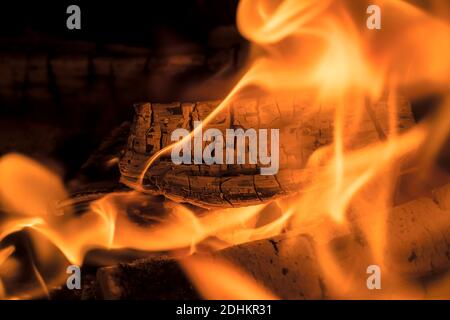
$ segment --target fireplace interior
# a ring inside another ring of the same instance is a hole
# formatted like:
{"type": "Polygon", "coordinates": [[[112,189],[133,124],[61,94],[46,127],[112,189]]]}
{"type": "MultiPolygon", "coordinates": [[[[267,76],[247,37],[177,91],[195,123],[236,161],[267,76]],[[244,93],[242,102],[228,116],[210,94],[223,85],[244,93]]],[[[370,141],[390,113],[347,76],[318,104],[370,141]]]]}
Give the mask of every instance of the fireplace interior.
{"type": "MultiPolygon", "coordinates": [[[[340,94],[349,67],[346,58],[356,64],[360,58],[330,54],[331,67],[325,59],[330,81],[317,72],[324,93],[315,95],[316,78],[298,87],[279,87],[278,72],[255,69],[255,56],[264,52],[287,63],[291,52],[298,50],[305,56],[298,61],[308,61],[308,54],[317,54],[308,37],[298,42],[301,50],[268,27],[266,36],[257,35],[259,19],[253,21],[249,1],[227,0],[141,1],[113,2],[76,1],[81,9],[82,30],[68,30],[66,8],[72,3],[61,1],[43,6],[40,2],[19,0],[3,3],[0,13],[0,299],[43,299],[66,300],[95,299],[322,299],[450,298],[450,161],[449,110],[449,83],[417,62],[410,77],[393,76],[373,100],[370,81],[340,94]],[[260,175],[258,165],[172,164],[170,150],[155,157],[157,152],[170,147],[170,133],[183,126],[193,132],[194,119],[214,129],[280,128],[280,169],[275,176],[260,175]],[[368,266],[383,265],[383,290],[367,290],[368,266]],[[70,264],[81,267],[81,289],[69,288],[66,282],[70,264]],[[326,97],[317,113],[313,107],[319,97],[326,97]],[[337,145],[340,130],[344,131],[341,148],[337,145]],[[430,74],[431,84],[420,82],[430,74]],[[245,90],[235,90],[244,81],[245,90]],[[282,45],[271,49],[278,40],[282,45]]],[[[435,52],[435,38],[420,44],[412,41],[390,56],[416,54],[448,71],[448,37],[435,52]]],[[[413,7],[428,14],[415,20],[436,34],[449,35],[449,17],[433,8],[450,8],[439,1],[409,1],[413,7]]],[[[339,22],[341,9],[362,29],[358,9],[347,3],[334,12],[339,22]]],[[[398,10],[407,22],[410,8],[387,7],[382,10],[398,10]]],[[[294,8],[293,20],[300,18],[303,9],[294,8]]],[[[317,17],[311,26],[320,28],[321,12],[317,17]]],[[[387,12],[386,27],[395,29],[387,12]]],[[[380,36],[380,47],[391,42],[380,36]]],[[[378,54],[395,51],[389,45],[378,54]]],[[[351,74],[358,78],[361,67],[351,74]]],[[[338,44],[330,52],[341,52],[338,44]]],[[[301,63],[292,61],[291,70],[301,63]]],[[[367,40],[365,30],[360,39],[367,40]]]]}

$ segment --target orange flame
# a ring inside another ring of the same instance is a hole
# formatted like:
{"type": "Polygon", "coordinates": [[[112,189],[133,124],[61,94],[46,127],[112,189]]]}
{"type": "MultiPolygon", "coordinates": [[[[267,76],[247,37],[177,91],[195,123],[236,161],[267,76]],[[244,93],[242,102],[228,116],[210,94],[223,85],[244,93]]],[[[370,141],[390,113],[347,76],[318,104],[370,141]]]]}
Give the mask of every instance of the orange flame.
{"type": "Polygon", "coordinates": [[[191,257],[182,262],[182,266],[185,268],[188,275],[196,285],[199,291],[205,299],[220,300],[255,300],[273,300],[277,299],[273,294],[235,267],[224,261],[215,260],[202,257],[191,257]]]}
{"type": "MultiPolygon", "coordinates": [[[[359,280],[349,274],[326,244],[337,234],[347,235],[357,228],[367,243],[366,260],[387,270],[387,277],[399,285],[380,294],[377,298],[407,297],[414,298],[421,296],[419,289],[388,268],[385,255],[385,248],[388,235],[386,224],[397,180],[404,170],[410,170],[407,160],[420,153],[424,154],[421,169],[429,168],[450,130],[450,103],[449,94],[435,116],[405,132],[398,130],[399,112],[398,97],[406,93],[410,98],[436,92],[444,94],[448,92],[450,80],[450,27],[445,17],[438,18],[404,1],[396,0],[370,1],[379,5],[383,13],[381,30],[368,30],[365,26],[367,1],[309,0],[242,0],[238,8],[237,24],[240,31],[254,46],[248,70],[224,100],[202,124],[205,125],[242,91],[253,86],[288,99],[294,94],[306,94],[313,97],[311,105],[304,115],[305,119],[318,109],[334,116],[333,144],[318,149],[309,159],[306,168],[316,173],[304,192],[279,202],[283,214],[261,227],[255,224],[265,205],[243,208],[215,210],[199,216],[182,205],[169,203],[154,225],[146,227],[136,225],[127,218],[127,203],[145,203],[148,198],[136,192],[110,194],[93,203],[88,211],[79,216],[69,211],[60,217],[53,203],[68,197],[59,177],[28,158],[13,154],[0,158],[0,209],[8,213],[0,224],[0,242],[20,230],[29,229],[49,240],[72,263],[81,264],[87,252],[95,248],[113,249],[130,248],[147,251],[172,251],[188,248],[192,253],[211,236],[222,241],[210,245],[216,249],[275,236],[287,229],[293,232],[309,232],[321,246],[317,253],[331,296],[338,298],[368,298],[373,297],[361,288],[359,280]],[[389,124],[383,132],[381,141],[356,148],[353,143],[363,129],[362,117],[383,95],[388,95],[386,116],[389,124]]],[[[228,263],[197,258],[185,260],[182,266],[205,298],[272,299],[276,296],[228,263]],[[214,270],[220,277],[204,270],[214,270]]],[[[38,237],[34,237],[38,256],[43,265],[54,264],[56,252],[38,237]]],[[[169,146],[157,153],[149,160],[136,189],[140,191],[145,173],[155,160],[174,146],[169,146]]],[[[14,254],[10,247],[0,251],[0,266],[14,254]]],[[[0,297],[21,296],[18,292],[8,295],[0,281],[0,297]]],[[[444,291],[436,284],[434,292],[444,291]]]]}

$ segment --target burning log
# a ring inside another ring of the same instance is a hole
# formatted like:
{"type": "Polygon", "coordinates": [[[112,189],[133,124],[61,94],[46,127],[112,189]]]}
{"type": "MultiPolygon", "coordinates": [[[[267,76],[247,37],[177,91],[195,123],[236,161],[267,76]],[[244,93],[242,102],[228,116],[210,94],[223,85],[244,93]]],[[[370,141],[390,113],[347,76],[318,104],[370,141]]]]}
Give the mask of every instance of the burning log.
{"type": "MultiPolygon", "coordinates": [[[[306,163],[313,152],[319,148],[332,142],[333,132],[333,112],[327,112],[325,107],[315,108],[311,99],[306,96],[301,99],[278,99],[271,97],[255,99],[240,99],[229,104],[205,126],[204,130],[215,128],[226,134],[226,130],[232,128],[279,129],[279,172],[274,175],[260,175],[260,171],[263,166],[260,162],[253,164],[174,164],[168,155],[162,155],[146,170],[146,162],[156,153],[171,144],[171,133],[180,127],[192,132],[196,121],[202,121],[219,105],[220,101],[208,102],[159,104],[144,103],[135,105],[136,113],[129,137],[127,149],[119,164],[121,175],[121,182],[129,186],[135,186],[144,170],[143,191],[152,194],[162,194],[178,202],[186,202],[205,207],[238,207],[259,204],[278,197],[302,190],[303,186],[311,180],[313,173],[305,168],[306,163]]],[[[385,138],[388,126],[387,100],[383,99],[375,104],[367,107],[367,112],[363,115],[355,137],[346,148],[358,148],[385,138]]],[[[409,103],[399,97],[398,127],[401,132],[414,124],[409,103]]],[[[349,128],[357,115],[350,115],[347,120],[349,128]]]]}
{"type": "Polygon", "coordinates": [[[404,274],[415,275],[426,275],[432,273],[436,273],[448,270],[450,263],[450,184],[437,189],[432,192],[432,197],[423,197],[396,207],[388,218],[388,231],[391,236],[387,245],[387,255],[389,258],[390,267],[404,274]]]}
{"type": "MultiPolygon", "coordinates": [[[[295,239],[299,249],[288,256],[279,256],[278,246],[285,240],[281,239],[262,240],[228,248],[207,256],[214,259],[228,259],[249,271],[259,282],[272,285],[272,290],[282,296],[303,299],[321,298],[323,294],[318,265],[315,258],[311,240],[304,236],[300,236],[295,239]]],[[[192,285],[184,274],[176,259],[161,257],[161,258],[138,261],[134,263],[102,268],[98,270],[97,277],[100,297],[106,299],[148,298],[149,296],[160,299],[191,299],[198,296],[192,285]]]]}
{"type": "MultiPolygon", "coordinates": [[[[313,237],[304,234],[296,235],[281,235],[275,238],[246,243],[203,255],[212,260],[227,260],[245,271],[255,280],[270,289],[281,298],[294,299],[316,299],[340,296],[333,288],[332,281],[321,263],[322,251],[330,252],[345,277],[359,277],[354,283],[360,286],[359,290],[368,296],[377,293],[367,291],[366,282],[366,268],[373,263],[368,243],[360,233],[356,231],[351,234],[342,235],[333,239],[328,244],[318,244],[313,237]]],[[[433,198],[420,198],[393,208],[389,214],[388,225],[388,239],[385,251],[385,269],[388,275],[392,273],[405,277],[412,277],[420,281],[421,277],[448,271],[450,267],[450,184],[433,191],[433,198]]],[[[119,299],[157,297],[161,299],[192,298],[196,296],[195,291],[177,263],[183,264],[184,258],[178,261],[167,257],[160,257],[98,269],[97,278],[100,297],[108,299],[119,299]],[[168,282],[177,281],[168,292],[168,282]]],[[[391,282],[385,281],[384,288],[389,289],[391,282]]]]}

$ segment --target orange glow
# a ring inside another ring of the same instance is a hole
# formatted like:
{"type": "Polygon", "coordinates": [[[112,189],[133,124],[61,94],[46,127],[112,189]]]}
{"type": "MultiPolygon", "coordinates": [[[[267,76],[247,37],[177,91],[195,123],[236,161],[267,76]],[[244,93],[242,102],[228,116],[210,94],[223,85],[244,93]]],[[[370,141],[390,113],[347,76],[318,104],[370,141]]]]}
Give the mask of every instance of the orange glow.
{"type": "MultiPolygon", "coordinates": [[[[151,209],[151,200],[140,192],[146,172],[156,159],[171,150],[172,146],[166,147],[150,158],[133,192],[113,193],[93,202],[84,214],[75,214],[67,207],[62,215],[56,204],[68,197],[62,182],[54,173],[25,156],[10,154],[0,158],[0,209],[6,213],[0,224],[0,243],[9,236],[27,228],[39,236],[33,238],[39,264],[54,264],[59,253],[70,263],[81,264],[89,250],[101,248],[107,250],[128,248],[152,252],[168,251],[175,256],[181,248],[192,254],[198,251],[198,245],[207,243],[212,251],[251,241],[274,237],[287,230],[293,233],[309,233],[319,245],[317,257],[332,298],[421,298],[425,296],[419,287],[390,268],[385,253],[390,234],[387,225],[397,182],[404,171],[418,170],[426,174],[450,131],[450,26],[445,17],[436,18],[433,12],[422,10],[405,1],[395,0],[369,1],[380,5],[383,13],[382,30],[368,30],[365,26],[367,1],[309,0],[241,0],[238,10],[237,25],[241,34],[252,43],[253,49],[248,69],[232,90],[202,125],[206,125],[243,91],[255,86],[271,94],[287,99],[304,94],[313,98],[303,117],[308,118],[318,110],[333,117],[333,144],[317,148],[304,167],[315,174],[302,191],[277,202],[283,214],[262,226],[256,224],[266,204],[246,208],[216,209],[199,215],[181,204],[168,202],[161,213],[155,211],[155,224],[140,226],[128,219],[127,206],[134,203],[146,203],[151,209]],[[327,245],[335,235],[349,235],[356,230],[367,243],[363,258],[354,265],[377,264],[385,270],[386,277],[396,284],[373,297],[361,288],[361,281],[352,271],[344,268],[327,245]],[[399,129],[399,99],[405,95],[409,100],[431,93],[448,94],[434,116],[407,130],[399,129]],[[361,146],[355,144],[364,130],[362,118],[372,106],[376,107],[383,98],[387,100],[386,117],[388,125],[383,131],[379,140],[361,146]],[[42,239],[52,243],[51,249],[42,239]],[[221,241],[207,241],[212,237],[221,241]]],[[[183,268],[203,297],[211,299],[276,299],[276,295],[228,262],[193,256],[182,263],[183,268]]],[[[13,254],[14,248],[0,249],[0,269],[13,254]]],[[[0,297],[21,297],[22,292],[6,292],[0,278],[0,297]]],[[[430,288],[437,295],[449,295],[448,291],[439,283],[430,288]]],[[[118,159],[111,159],[107,165],[115,165],[118,159]]],[[[36,296],[43,295],[42,288],[37,288],[36,296]]],[[[64,276],[64,262],[58,268],[64,276]]]]}
{"type": "Polygon", "coordinates": [[[278,298],[275,296],[240,270],[226,262],[215,259],[202,257],[191,257],[183,261],[182,265],[186,270],[188,275],[196,285],[199,291],[205,299],[220,300],[274,300],[278,298]]]}

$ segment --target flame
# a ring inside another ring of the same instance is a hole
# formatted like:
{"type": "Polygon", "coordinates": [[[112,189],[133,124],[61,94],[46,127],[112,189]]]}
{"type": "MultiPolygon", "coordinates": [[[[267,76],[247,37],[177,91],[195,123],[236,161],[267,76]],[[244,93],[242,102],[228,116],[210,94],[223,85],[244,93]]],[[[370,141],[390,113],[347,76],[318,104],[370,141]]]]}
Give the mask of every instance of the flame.
{"type": "MultiPolygon", "coordinates": [[[[365,1],[313,0],[240,0],[237,17],[237,25],[242,35],[252,43],[253,49],[248,68],[232,90],[202,124],[206,125],[243,91],[255,87],[287,99],[303,93],[313,98],[303,117],[308,118],[317,110],[333,114],[333,144],[316,149],[304,168],[316,173],[304,191],[276,203],[283,210],[281,215],[261,226],[256,223],[268,204],[244,208],[216,209],[200,215],[179,204],[169,202],[157,213],[148,197],[136,192],[113,193],[93,202],[85,213],[79,215],[67,209],[62,216],[54,204],[69,197],[57,175],[31,159],[15,154],[0,157],[0,210],[5,213],[0,223],[0,243],[23,229],[31,232],[39,266],[52,266],[58,276],[46,279],[34,268],[40,286],[33,291],[9,293],[0,281],[0,297],[40,296],[48,283],[59,283],[68,263],[82,264],[85,256],[90,250],[99,248],[107,250],[129,248],[146,251],[167,251],[176,255],[178,251],[187,249],[188,255],[200,251],[199,246],[207,244],[210,250],[217,250],[251,241],[274,237],[287,230],[294,233],[308,232],[319,245],[317,256],[330,296],[336,298],[411,298],[424,297],[421,289],[390,268],[386,250],[390,237],[387,224],[397,182],[404,172],[414,170],[426,174],[450,131],[450,96],[448,92],[450,80],[450,35],[449,16],[436,17],[434,11],[425,11],[405,1],[393,0],[365,1]],[[434,116],[408,130],[399,130],[399,97],[405,94],[411,99],[431,93],[438,93],[446,96],[434,116]],[[361,146],[353,146],[363,128],[362,116],[386,95],[388,127],[383,130],[380,141],[361,146]],[[348,266],[336,257],[336,253],[329,244],[338,235],[352,235],[356,230],[367,243],[362,254],[357,247],[349,247],[361,258],[348,266]],[[361,276],[354,270],[375,263],[386,271],[385,276],[393,285],[377,295],[368,293],[367,288],[361,288],[361,276]],[[148,226],[137,225],[128,219],[127,208],[137,204],[155,212],[155,223],[148,226]],[[382,30],[368,30],[365,26],[367,5],[376,3],[382,10],[382,30]],[[411,159],[417,159],[415,166],[411,167],[411,159]]],[[[182,261],[182,266],[201,294],[206,298],[249,299],[275,299],[276,295],[228,262],[194,257],[182,261]]],[[[14,257],[14,248],[0,249],[0,275],[6,283],[11,275],[1,271],[14,257]]],[[[149,160],[136,186],[137,191],[141,190],[145,173],[157,158],[171,150],[173,144],[158,152],[149,160]]],[[[434,284],[431,291],[448,296],[449,292],[434,284]]],[[[436,1],[437,7],[446,6],[443,2],[436,1]]],[[[116,163],[115,158],[108,165],[116,163]]]]}
{"type": "MultiPolygon", "coordinates": [[[[61,252],[68,261],[64,264],[56,265],[56,251],[49,248],[47,243],[35,236],[38,259],[41,263],[48,264],[61,271],[69,263],[81,265],[87,252],[95,248],[112,249],[130,248],[148,251],[163,251],[190,248],[190,252],[195,252],[195,246],[207,238],[217,235],[222,238],[222,243],[215,249],[220,249],[232,244],[249,241],[250,232],[234,236],[234,229],[239,224],[244,230],[251,227],[251,221],[264,206],[256,206],[251,208],[236,210],[224,209],[198,218],[193,212],[182,206],[174,204],[172,208],[167,208],[169,215],[161,217],[153,228],[144,228],[130,221],[126,213],[127,205],[146,202],[146,196],[132,192],[110,194],[92,203],[89,210],[80,216],[70,212],[61,217],[56,209],[54,196],[67,195],[56,175],[35,161],[17,154],[11,154],[0,158],[0,172],[6,172],[12,168],[21,168],[22,178],[17,180],[14,174],[2,175],[2,186],[14,185],[18,192],[14,194],[8,190],[2,193],[2,203],[8,208],[19,207],[15,203],[20,203],[18,195],[27,194],[34,195],[45,189],[46,196],[32,201],[30,206],[21,203],[24,214],[20,210],[11,211],[0,226],[0,242],[13,234],[25,229],[31,230],[47,239],[61,252]],[[37,209],[33,215],[33,208],[37,209]],[[40,210],[48,207],[48,210],[40,210]]],[[[8,248],[0,252],[0,263],[10,256],[13,250],[8,248]]],[[[46,290],[43,279],[33,264],[33,269],[40,286],[46,290]]],[[[60,278],[51,280],[52,283],[60,281],[60,278]]]]}
{"type": "Polygon", "coordinates": [[[250,278],[244,273],[228,263],[224,261],[201,257],[191,257],[182,262],[182,266],[185,268],[188,275],[196,285],[199,291],[205,299],[220,300],[232,300],[236,299],[241,300],[273,300],[278,299],[272,293],[250,278]],[[219,273],[220,277],[217,276],[219,273]]]}

